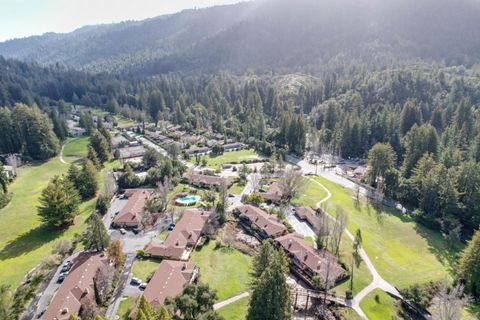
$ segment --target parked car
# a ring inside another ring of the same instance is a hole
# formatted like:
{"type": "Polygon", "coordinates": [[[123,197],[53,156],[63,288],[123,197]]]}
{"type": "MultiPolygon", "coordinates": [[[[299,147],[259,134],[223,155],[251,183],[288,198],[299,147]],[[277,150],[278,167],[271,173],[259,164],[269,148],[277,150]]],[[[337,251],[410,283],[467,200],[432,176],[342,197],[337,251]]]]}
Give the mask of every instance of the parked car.
{"type": "Polygon", "coordinates": [[[139,289],[141,290],[145,290],[147,286],[147,283],[142,283],[139,285],[139,289]]]}
{"type": "Polygon", "coordinates": [[[37,316],[37,319],[40,319],[43,315],[45,312],[45,310],[41,311],[37,316]]]}
{"type": "Polygon", "coordinates": [[[124,228],[120,228],[119,230],[122,235],[125,235],[126,234],[126,230],[124,228]]]}
{"type": "Polygon", "coordinates": [[[172,231],[175,227],[175,225],[176,224],[172,223],[168,226],[167,230],[168,228],[168,231],[172,231]]]}
{"type": "Polygon", "coordinates": [[[137,278],[133,277],[132,278],[130,282],[131,285],[137,286],[141,284],[141,280],[137,278]]]}
{"type": "Polygon", "coordinates": [[[132,231],[134,234],[138,234],[139,232],[140,231],[136,228],[132,229],[132,231]]]}
{"type": "Polygon", "coordinates": [[[115,216],[119,214],[119,211],[116,211],[114,214],[115,216]]]}
{"type": "Polygon", "coordinates": [[[63,282],[65,278],[65,274],[61,273],[58,278],[57,281],[57,283],[61,283],[63,282]]]}

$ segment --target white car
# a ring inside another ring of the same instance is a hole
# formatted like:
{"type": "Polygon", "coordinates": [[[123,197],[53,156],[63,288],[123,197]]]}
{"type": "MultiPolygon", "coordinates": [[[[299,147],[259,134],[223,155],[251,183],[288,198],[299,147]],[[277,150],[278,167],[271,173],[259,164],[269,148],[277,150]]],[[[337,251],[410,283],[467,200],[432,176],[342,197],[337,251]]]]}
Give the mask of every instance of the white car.
{"type": "Polygon", "coordinates": [[[119,230],[122,235],[125,235],[126,234],[126,230],[124,228],[120,228],[119,230]]]}

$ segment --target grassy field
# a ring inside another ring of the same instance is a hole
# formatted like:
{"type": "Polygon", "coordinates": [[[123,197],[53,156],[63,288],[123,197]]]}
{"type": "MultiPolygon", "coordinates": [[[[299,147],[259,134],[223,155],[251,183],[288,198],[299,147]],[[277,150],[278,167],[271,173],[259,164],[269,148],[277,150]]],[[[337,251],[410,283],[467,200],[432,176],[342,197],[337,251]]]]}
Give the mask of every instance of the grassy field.
{"type": "Polygon", "coordinates": [[[335,206],[339,206],[349,213],[349,219],[348,230],[353,233],[360,228],[362,232],[363,246],[383,278],[398,287],[403,288],[416,283],[424,283],[428,281],[444,279],[449,276],[449,269],[454,260],[456,253],[463,247],[458,243],[449,243],[438,233],[414,222],[412,218],[396,210],[384,209],[380,212],[369,205],[361,204],[356,206],[350,191],[320,177],[315,177],[334,194],[328,202],[329,212],[335,213],[335,206]]]}
{"type": "Polygon", "coordinates": [[[71,163],[75,162],[81,159],[86,155],[86,151],[89,143],[89,137],[78,137],[80,138],[69,139],[66,143],[64,148],[63,157],[66,162],[71,163]]]}
{"type": "Polygon", "coordinates": [[[131,311],[135,304],[135,298],[133,297],[128,297],[126,298],[125,298],[121,301],[117,312],[117,316],[119,317],[119,320],[129,320],[129,315],[131,311]]]}
{"type": "Polygon", "coordinates": [[[209,284],[210,287],[217,290],[218,300],[221,301],[247,291],[249,284],[249,273],[251,265],[251,257],[244,254],[233,248],[222,247],[217,249],[213,240],[198,250],[193,252],[192,256],[192,260],[200,269],[200,281],[209,284]]]}
{"type": "MultiPolygon", "coordinates": [[[[247,149],[245,150],[235,151],[229,152],[225,152],[224,154],[217,156],[209,155],[202,157],[207,160],[207,166],[213,168],[220,168],[222,164],[231,163],[233,162],[238,163],[242,162],[240,161],[256,160],[261,158],[256,151],[252,149],[247,149]]],[[[195,157],[193,157],[189,160],[193,163],[195,162],[195,157]]]]}
{"type": "Polygon", "coordinates": [[[154,273],[158,268],[160,264],[160,261],[156,260],[136,260],[133,265],[132,267],[132,271],[133,277],[136,277],[140,279],[145,282],[146,282],[148,277],[154,273]]]}
{"type": "Polygon", "coordinates": [[[302,205],[305,206],[309,206],[315,208],[318,202],[323,199],[327,196],[327,192],[317,184],[309,179],[305,185],[301,188],[293,200],[293,204],[298,206],[302,205]]]}
{"type": "Polygon", "coordinates": [[[396,304],[395,299],[390,296],[386,293],[379,289],[375,289],[361,301],[360,306],[361,308],[370,320],[382,320],[391,319],[394,317],[398,318],[397,313],[399,307],[396,304]]]}
{"type": "Polygon", "coordinates": [[[248,310],[249,298],[247,297],[237,301],[218,310],[218,313],[226,320],[245,320],[248,310]]]}
{"type": "MultiPolygon", "coordinates": [[[[44,257],[49,255],[57,240],[64,238],[71,238],[77,233],[81,233],[85,226],[85,220],[94,208],[94,200],[83,203],[80,208],[80,214],[76,217],[74,225],[67,230],[53,232],[44,228],[41,223],[37,214],[38,199],[42,191],[54,175],[64,173],[68,170],[68,165],[61,163],[57,156],[44,163],[20,167],[18,171],[18,176],[9,188],[14,195],[10,203],[4,208],[0,210],[0,216],[3,228],[0,228],[0,285],[5,284],[16,287],[25,274],[39,263],[44,257]]],[[[70,157],[84,156],[87,151],[77,146],[77,141],[72,139],[70,157]]],[[[80,138],[78,144],[83,145],[83,138],[80,138]]]]}
{"type": "Polygon", "coordinates": [[[240,195],[243,190],[244,190],[245,186],[246,185],[242,184],[235,182],[237,183],[232,184],[232,185],[229,190],[229,194],[230,193],[237,195],[240,195]]]}

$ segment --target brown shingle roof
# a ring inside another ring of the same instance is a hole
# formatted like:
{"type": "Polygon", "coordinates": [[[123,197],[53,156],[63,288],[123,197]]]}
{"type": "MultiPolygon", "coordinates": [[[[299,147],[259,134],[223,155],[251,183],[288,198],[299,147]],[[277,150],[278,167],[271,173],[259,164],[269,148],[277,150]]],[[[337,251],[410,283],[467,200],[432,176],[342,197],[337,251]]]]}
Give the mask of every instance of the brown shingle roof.
{"type": "Polygon", "coordinates": [[[122,159],[127,159],[141,157],[145,155],[146,151],[144,147],[142,146],[132,146],[134,147],[129,147],[118,149],[119,153],[119,158],[122,159]]]}
{"type": "Polygon", "coordinates": [[[223,183],[224,183],[229,186],[230,180],[228,179],[223,177],[215,176],[204,175],[191,172],[184,174],[184,178],[186,179],[192,183],[199,183],[210,186],[219,186],[223,183]]]}
{"type": "Polygon", "coordinates": [[[94,297],[93,280],[98,270],[102,265],[106,265],[109,261],[105,253],[82,253],[77,257],[69,274],[65,279],[51,302],[42,318],[46,320],[67,320],[73,314],[77,315],[83,302],[88,300],[93,301],[94,297]]]}
{"type": "Polygon", "coordinates": [[[145,289],[144,293],[145,299],[155,306],[162,305],[167,297],[174,297],[181,293],[185,284],[190,283],[197,272],[197,268],[193,262],[187,262],[167,260],[163,260],[145,289]]]}
{"type": "Polygon", "coordinates": [[[308,222],[313,228],[313,229],[318,230],[321,224],[321,220],[317,215],[315,211],[310,207],[296,207],[295,210],[296,215],[302,220],[304,220],[308,222]]]}
{"type": "Polygon", "coordinates": [[[181,259],[186,248],[195,246],[201,236],[204,226],[211,214],[211,211],[207,211],[195,209],[188,209],[183,212],[182,218],[179,220],[174,229],[169,235],[163,244],[151,244],[145,249],[146,253],[155,256],[164,257],[168,257],[176,259],[181,259]]]}
{"type": "Polygon", "coordinates": [[[309,268],[312,272],[317,274],[321,277],[323,281],[326,281],[328,261],[330,261],[330,271],[328,275],[329,282],[334,283],[344,276],[345,271],[338,262],[338,259],[331,253],[324,250],[318,251],[306,243],[303,236],[297,233],[293,233],[275,239],[275,241],[281,245],[291,256],[295,257],[296,262],[309,268]]]}
{"type": "Polygon", "coordinates": [[[264,230],[268,236],[277,236],[282,234],[286,232],[287,230],[285,226],[278,217],[269,214],[257,207],[250,205],[244,205],[237,208],[236,209],[239,213],[247,217],[251,223],[255,224],[258,228],[264,230]]]}
{"type": "Polygon", "coordinates": [[[146,200],[153,194],[153,189],[128,189],[124,192],[128,197],[128,202],[114,219],[113,222],[115,224],[136,224],[138,225],[140,221],[140,217],[144,210],[146,200]]]}
{"type": "Polygon", "coordinates": [[[259,194],[266,200],[270,200],[275,202],[279,202],[282,198],[284,193],[283,192],[281,185],[279,182],[273,182],[270,186],[267,192],[259,194]]]}

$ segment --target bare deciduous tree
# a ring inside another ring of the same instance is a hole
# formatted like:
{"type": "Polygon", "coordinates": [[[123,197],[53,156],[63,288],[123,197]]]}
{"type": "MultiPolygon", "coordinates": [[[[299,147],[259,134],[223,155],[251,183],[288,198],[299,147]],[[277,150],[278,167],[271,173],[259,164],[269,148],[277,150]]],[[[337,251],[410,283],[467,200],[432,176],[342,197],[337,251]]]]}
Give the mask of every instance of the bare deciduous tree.
{"type": "Polygon", "coordinates": [[[332,252],[334,252],[338,257],[340,248],[341,241],[343,234],[348,222],[348,215],[342,208],[338,207],[336,209],[336,218],[332,229],[331,246],[332,252]]]}
{"type": "Polygon", "coordinates": [[[284,196],[287,200],[289,202],[294,198],[296,194],[305,184],[305,180],[302,176],[301,172],[299,170],[295,170],[292,166],[289,166],[284,169],[280,182],[280,183],[284,196]]]}
{"type": "Polygon", "coordinates": [[[113,265],[107,264],[109,265],[104,265],[98,269],[94,280],[96,285],[96,289],[98,292],[98,299],[99,297],[102,303],[106,302],[106,300],[111,292],[113,288],[113,282],[115,275],[116,271],[113,265]]]}
{"type": "Polygon", "coordinates": [[[328,247],[330,238],[330,225],[329,220],[325,213],[320,209],[317,209],[317,215],[319,216],[320,220],[316,236],[316,241],[317,249],[324,249],[328,247]]]}
{"type": "Polygon", "coordinates": [[[261,175],[257,173],[254,173],[250,175],[250,182],[252,186],[252,192],[255,192],[257,189],[261,181],[261,175]]]}
{"type": "Polygon", "coordinates": [[[109,197],[109,198],[113,197],[113,196],[117,190],[117,185],[114,178],[113,173],[109,173],[105,176],[104,180],[105,192],[105,196],[109,197]]]}
{"type": "Polygon", "coordinates": [[[434,297],[432,301],[432,318],[435,320],[457,320],[461,318],[463,308],[471,302],[471,298],[467,296],[464,296],[464,289],[463,285],[459,284],[449,290],[447,281],[443,281],[441,284],[437,293],[434,297]]]}

